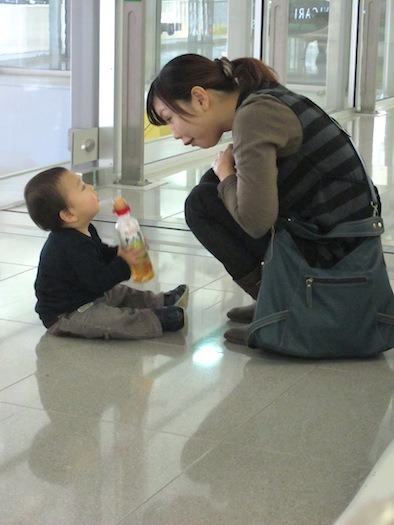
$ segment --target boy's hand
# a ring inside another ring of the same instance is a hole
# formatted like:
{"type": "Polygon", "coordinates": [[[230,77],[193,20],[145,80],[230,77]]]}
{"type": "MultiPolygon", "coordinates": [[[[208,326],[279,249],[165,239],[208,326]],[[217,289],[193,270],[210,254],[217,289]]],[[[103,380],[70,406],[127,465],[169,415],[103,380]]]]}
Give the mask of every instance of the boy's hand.
{"type": "Polygon", "coordinates": [[[117,251],[117,255],[125,260],[130,266],[135,265],[143,261],[146,252],[143,246],[136,248],[131,247],[123,248],[120,244],[117,251]]]}

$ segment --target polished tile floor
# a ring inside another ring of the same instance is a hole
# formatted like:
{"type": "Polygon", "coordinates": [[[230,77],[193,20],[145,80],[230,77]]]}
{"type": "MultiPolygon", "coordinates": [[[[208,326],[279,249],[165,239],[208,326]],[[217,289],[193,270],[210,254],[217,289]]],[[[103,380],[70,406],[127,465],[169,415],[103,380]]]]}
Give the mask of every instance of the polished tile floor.
{"type": "MultiPolygon", "coordinates": [[[[24,179],[0,180],[2,206],[0,221],[0,524],[10,525],[331,525],[340,517],[358,492],[357,501],[365,502],[359,490],[365,480],[379,471],[378,495],[394,495],[392,473],[383,475],[394,455],[394,349],[373,360],[309,361],[278,357],[224,342],[223,333],[229,325],[225,312],[234,305],[248,304],[250,300],[229,278],[221,265],[200,246],[186,227],[182,212],[184,199],[211,160],[159,176],[151,173],[152,184],[140,189],[107,184],[98,188],[103,210],[95,223],[106,241],[115,242],[111,201],[119,193],[129,200],[149,239],[156,278],[141,287],[155,291],[168,290],[185,281],[191,288],[188,330],[145,341],[86,341],[49,337],[35,314],[33,286],[39,254],[46,235],[31,224],[20,202],[24,179]]],[[[382,196],[386,226],[384,241],[390,276],[394,283],[394,103],[381,104],[376,115],[338,116],[356,138],[382,196]]],[[[369,498],[374,500],[378,493],[370,490],[369,498]]]]}

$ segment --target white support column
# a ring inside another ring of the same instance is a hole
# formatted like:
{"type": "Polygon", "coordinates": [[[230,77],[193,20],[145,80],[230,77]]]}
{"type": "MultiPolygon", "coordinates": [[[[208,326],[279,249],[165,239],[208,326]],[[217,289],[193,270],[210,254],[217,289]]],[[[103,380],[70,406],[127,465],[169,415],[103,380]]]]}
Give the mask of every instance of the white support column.
{"type": "Polygon", "coordinates": [[[393,65],[394,61],[394,3],[387,0],[386,7],[386,20],[385,31],[384,54],[383,84],[384,93],[389,97],[394,97],[394,69],[393,65]]]}
{"type": "Polygon", "coordinates": [[[262,51],[263,29],[263,0],[256,0],[254,7],[254,16],[253,25],[254,29],[253,40],[253,57],[260,59],[262,59],[262,51]]]}
{"type": "Polygon", "coordinates": [[[160,68],[161,22],[161,1],[154,0],[146,3],[145,14],[146,20],[151,21],[150,26],[150,30],[146,32],[145,45],[146,45],[145,52],[145,77],[148,83],[152,81],[158,73],[160,68]]]}
{"type": "MultiPolygon", "coordinates": [[[[99,117],[99,10],[100,6],[98,0],[71,0],[70,12],[71,26],[71,112],[70,149],[73,149],[73,129],[97,130],[99,117]]],[[[83,164],[84,170],[92,167],[96,161],[89,161],[83,164]]]]}
{"type": "Polygon", "coordinates": [[[351,19],[352,3],[341,0],[331,0],[330,4],[327,49],[328,49],[327,58],[326,87],[327,85],[326,104],[327,110],[332,111],[344,109],[343,108],[349,75],[349,61],[344,56],[349,48],[349,44],[351,35],[351,19]]]}
{"type": "Polygon", "coordinates": [[[61,58],[61,0],[53,0],[49,5],[49,22],[50,44],[50,65],[52,69],[62,69],[61,58]]]}
{"type": "Polygon", "coordinates": [[[362,49],[361,62],[360,95],[360,109],[362,113],[374,113],[376,101],[376,67],[378,52],[379,35],[380,13],[380,0],[365,0],[360,4],[364,6],[362,49]]]}
{"type": "Polygon", "coordinates": [[[289,9],[289,4],[288,0],[272,0],[270,8],[270,26],[269,49],[269,64],[277,73],[281,82],[285,82],[287,71],[287,51],[288,31],[289,9]]]}
{"type": "Polygon", "coordinates": [[[252,55],[253,46],[252,23],[252,0],[244,0],[241,2],[238,0],[228,0],[228,57],[231,59],[248,56],[252,55]]]}
{"type": "MultiPolygon", "coordinates": [[[[115,151],[119,151],[119,125],[121,130],[121,183],[131,185],[143,185],[147,183],[143,178],[144,158],[144,136],[143,132],[144,112],[144,74],[145,52],[145,0],[124,0],[116,3],[117,9],[122,8],[121,13],[117,12],[117,21],[122,20],[122,47],[121,51],[116,45],[115,52],[121,54],[121,71],[115,71],[115,85],[121,81],[122,91],[121,121],[115,119],[115,128],[114,133],[115,143],[114,147],[115,151]]],[[[115,93],[121,91],[115,87],[115,93]]],[[[115,100],[115,104],[119,104],[119,100],[115,100]]],[[[116,66],[120,65],[118,60],[116,66]]],[[[120,114],[115,111],[115,115],[120,114]]]]}

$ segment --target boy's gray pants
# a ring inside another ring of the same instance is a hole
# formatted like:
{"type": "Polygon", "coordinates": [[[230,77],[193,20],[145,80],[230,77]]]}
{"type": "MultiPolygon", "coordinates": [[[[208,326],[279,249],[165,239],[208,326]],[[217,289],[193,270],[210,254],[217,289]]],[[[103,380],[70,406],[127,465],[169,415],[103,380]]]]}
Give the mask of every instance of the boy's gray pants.
{"type": "Polygon", "coordinates": [[[126,339],[141,339],[161,336],[163,332],[160,321],[150,308],[163,307],[164,299],[163,291],[157,294],[150,291],[144,291],[133,289],[125,285],[118,284],[95,301],[82,306],[73,312],[60,315],[57,322],[48,328],[48,333],[59,336],[73,336],[87,338],[126,339]]]}

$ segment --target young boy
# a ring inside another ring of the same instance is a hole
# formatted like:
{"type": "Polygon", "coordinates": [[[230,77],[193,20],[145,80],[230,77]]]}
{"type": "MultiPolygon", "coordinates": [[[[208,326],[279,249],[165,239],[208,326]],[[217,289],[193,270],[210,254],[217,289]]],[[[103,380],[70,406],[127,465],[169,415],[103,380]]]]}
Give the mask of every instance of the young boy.
{"type": "Polygon", "coordinates": [[[181,285],[169,292],[156,294],[150,291],[140,291],[118,283],[130,279],[130,265],[138,263],[143,255],[141,249],[124,249],[120,246],[110,247],[102,242],[91,222],[100,209],[98,199],[93,186],[84,183],[79,175],[62,167],[56,167],[40,173],[31,179],[26,186],[24,194],[30,217],[42,229],[51,231],[41,253],[35,287],[37,299],[36,310],[48,332],[54,335],[68,335],[89,338],[143,339],[161,336],[164,331],[179,331],[184,325],[185,320],[183,307],[187,306],[188,286],[181,285]]]}

